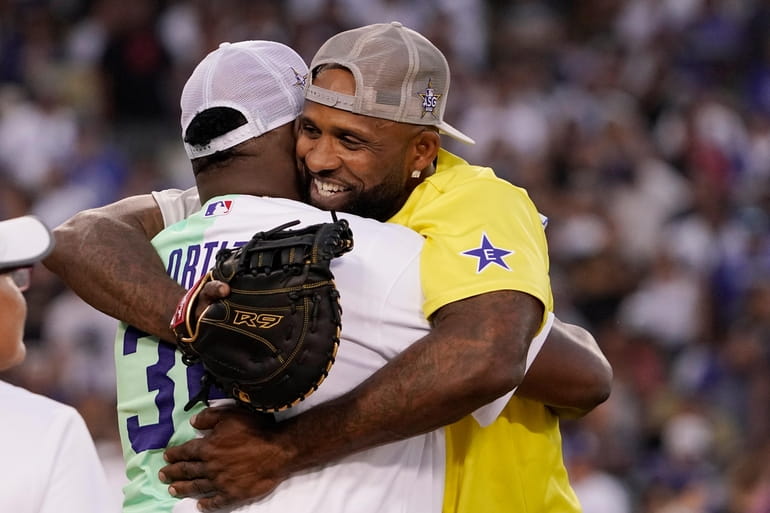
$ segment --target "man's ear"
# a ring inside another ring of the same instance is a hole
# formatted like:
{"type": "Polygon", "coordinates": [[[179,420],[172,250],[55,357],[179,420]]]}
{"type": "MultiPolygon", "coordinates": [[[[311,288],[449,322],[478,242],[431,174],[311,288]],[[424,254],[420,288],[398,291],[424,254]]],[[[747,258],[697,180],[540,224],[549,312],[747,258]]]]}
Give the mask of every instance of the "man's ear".
{"type": "Polygon", "coordinates": [[[418,133],[414,139],[414,154],[413,169],[419,170],[423,170],[429,167],[435,159],[439,150],[441,141],[438,133],[434,130],[430,128],[425,128],[418,133]]]}

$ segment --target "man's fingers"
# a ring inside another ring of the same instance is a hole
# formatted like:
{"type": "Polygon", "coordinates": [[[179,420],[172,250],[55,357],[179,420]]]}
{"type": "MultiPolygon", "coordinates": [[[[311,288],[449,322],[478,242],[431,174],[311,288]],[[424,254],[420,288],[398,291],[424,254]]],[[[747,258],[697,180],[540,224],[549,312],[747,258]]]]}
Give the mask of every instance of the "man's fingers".
{"type": "Polygon", "coordinates": [[[178,481],[171,483],[168,489],[170,495],[179,498],[196,498],[196,497],[200,498],[206,495],[212,494],[215,490],[212,480],[207,479],[196,479],[188,481],[178,481]]]}
{"type": "Polygon", "coordinates": [[[230,294],[231,290],[230,286],[224,282],[214,280],[206,283],[200,291],[196,300],[195,311],[196,318],[199,318],[208,307],[214,303],[226,297],[230,294]]]}
{"type": "Polygon", "coordinates": [[[237,500],[230,499],[224,495],[219,494],[201,498],[198,501],[198,510],[205,512],[211,512],[219,510],[226,507],[232,507],[241,504],[237,500]]]}
{"type": "Polygon", "coordinates": [[[231,293],[230,286],[224,282],[216,280],[213,280],[205,284],[201,292],[200,296],[204,301],[213,302],[226,297],[231,293]]]}
{"type": "Polygon", "coordinates": [[[223,406],[216,406],[207,408],[192,417],[190,420],[191,425],[198,430],[208,430],[213,429],[216,424],[221,420],[222,413],[233,409],[233,405],[227,405],[223,406]]]}
{"type": "Polygon", "coordinates": [[[201,450],[203,443],[200,439],[193,439],[177,446],[168,447],[164,452],[164,458],[167,462],[172,463],[183,461],[197,461],[201,460],[201,450]]]}
{"type": "Polygon", "coordinates": [[[200,478],[206,476],[205,469],[205,463],[197,461],[182,461],[177,463],[173,463],[162,468],[159,472],[159,479],[163,482],[169,484],[178,481],[188,481],[200,478]]]}

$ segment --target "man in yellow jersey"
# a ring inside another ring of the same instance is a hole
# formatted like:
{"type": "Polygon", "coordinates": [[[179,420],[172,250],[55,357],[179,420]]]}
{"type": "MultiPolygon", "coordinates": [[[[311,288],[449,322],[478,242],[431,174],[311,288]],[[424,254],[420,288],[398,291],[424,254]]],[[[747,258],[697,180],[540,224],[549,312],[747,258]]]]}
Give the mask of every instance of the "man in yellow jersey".
{"type": "Polygon", "coordinates": [[[193,422],[198,429],[214,429],[209,436],[165,451],[170,464],[161,473],[178,495],[210,495],[201,505],[207,510],[263,493],[286,472],[308,466],[308,451],[318,464],[330,457],[423,432],[456,420],[447,430],[447,465],[444,512],[580,512],[563,463],[557,415],[543,403],[513,395],[500,415],[484,428],[466,413],[509,392],[521,383],[524,356],[529,342],[553,309],[548,272],[547,248],[541,218],[524,191],[495,177],[491,169],[473,166],[440,148],[439,131],[470,143],[469,138],[443,121],[449,83],[449,69],[443,54],[423,36],[395,23],[368,26],[338,34],[326,42],[313,59],[305,107],[299,122],[297,155],[308,176],[312,204],[402,224],[426,237],[421,268],[425,313],[433,323],[431,333],[349,394],[303,414],[275,430],[260,431],[253,425],[247,434],[235,429],[240,421],[219,410],[206,410],[193,422]],[[249,461],[259,468],[243,471],[249,461]],[[307,436],[314,429],[325,437],[307,436]],[[237,446],[239,455],[225,449],[237,446]],[[440,357],[451,352],[451,362],[440,357]],[[442,394],[431,393],[440,386],[442,394]]]}

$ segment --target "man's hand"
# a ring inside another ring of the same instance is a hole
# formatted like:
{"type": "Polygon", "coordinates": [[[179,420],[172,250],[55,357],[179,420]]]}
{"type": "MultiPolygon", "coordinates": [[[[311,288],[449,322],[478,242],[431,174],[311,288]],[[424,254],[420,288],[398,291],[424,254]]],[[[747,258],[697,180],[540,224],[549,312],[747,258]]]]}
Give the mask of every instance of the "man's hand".
{"type": "Polygon", "coordinates": [[[212,511],[228,506],[234,506],[263,497],[269,493],[288,476],[286,462],[291,460],[290,447],[281,443],[272,416],[259,415],[236,406],[221,406],[206,409],[194,417],[190,423],[197,429],[206,432],[203,438],[194,439],[175,447],[169,447],[165,452],[165,459],[170,463],[159,471],[159,477],[162,482],[169,484],[169,493],[178,498],[188,497],[199,498],[199,510],[212,511]]]}
{"type": "Polygon", "coordinates": [[[217,280],[211,280],[203,286],[198,298],[198,302],[195,309],[195,315],[196,319],[200,317],[204,310],[211,304],[228,296],[231,291],[230,287],[227,283],[217,280]]]}

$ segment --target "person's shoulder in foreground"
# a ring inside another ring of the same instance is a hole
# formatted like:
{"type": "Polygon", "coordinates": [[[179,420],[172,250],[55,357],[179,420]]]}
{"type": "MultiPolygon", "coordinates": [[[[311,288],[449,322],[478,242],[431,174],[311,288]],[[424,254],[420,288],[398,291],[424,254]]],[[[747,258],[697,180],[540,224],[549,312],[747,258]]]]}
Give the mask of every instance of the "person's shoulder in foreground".
{"type": "MultiPolygon", "coordinates": [[[[112,504],[105,474],[85,422],[74,408],[0,380],[0,405],[4,412],[0,452],[5,463],[0,470],[0,511],[19,513],[79,512],[90,513],[118,512],[118,504],[112,504]]],[[[24,360],[26,349],[23,340],[23,330],[27,308],[22,292],[28,287],[31,267],[49,253],[53,245],[50,230],[34,216],[24,216],[0,222],[0,371],[18,365],[24,360]]]]}

